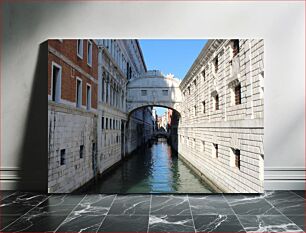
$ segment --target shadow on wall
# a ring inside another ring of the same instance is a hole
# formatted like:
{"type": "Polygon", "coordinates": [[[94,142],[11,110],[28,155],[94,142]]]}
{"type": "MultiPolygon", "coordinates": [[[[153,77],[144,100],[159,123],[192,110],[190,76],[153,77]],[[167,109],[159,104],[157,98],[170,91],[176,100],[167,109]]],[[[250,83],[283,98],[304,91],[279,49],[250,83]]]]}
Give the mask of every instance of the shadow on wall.
{"type": "Polygon", "coordinates": [[[19,163],[20,170],[18,174],[20,178],[16,188],[17,190],[32,191],[40,191],[47,192],[48,182],[48,137],[47,133],[48,118],[47,111],[48,107],[47,96],[47,89],[48,55],[48,42],[46,41],[39,45],[39,49],[35,71],[33,81],[31,94],[28,109],[24,134],[20,153],[20,165],[19,163]]]}

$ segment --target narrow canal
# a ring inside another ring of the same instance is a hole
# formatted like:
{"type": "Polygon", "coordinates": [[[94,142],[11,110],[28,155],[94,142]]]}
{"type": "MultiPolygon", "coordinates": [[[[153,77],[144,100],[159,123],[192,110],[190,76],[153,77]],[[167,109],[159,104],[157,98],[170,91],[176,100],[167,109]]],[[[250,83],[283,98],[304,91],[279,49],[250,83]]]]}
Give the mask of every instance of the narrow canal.
{"type": "Polygon", "coordinates": [[[196,174],[179,159],[178,156],[167,143],[165,139],[160,139],[151,146],[148,145],[136,151],[126,160],[87,188],[85,192],[88,193],[209,193],[213,192],[211,188],[198,178],[196,174]]]}

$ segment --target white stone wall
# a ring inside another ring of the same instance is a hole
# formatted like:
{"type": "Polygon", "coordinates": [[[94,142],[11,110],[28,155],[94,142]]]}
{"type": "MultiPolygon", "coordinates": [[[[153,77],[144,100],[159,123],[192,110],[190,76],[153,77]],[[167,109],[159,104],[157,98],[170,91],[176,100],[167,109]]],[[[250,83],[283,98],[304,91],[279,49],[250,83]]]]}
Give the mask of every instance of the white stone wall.
{"type": "Polygon", "coordinates": [[[178,134],[179,139],[178,148],[180,155],[193,165],[205,178],[213,183],[221,190],[225,192],[263,192],[263,141],[264,127],[263,114],[264,98],[263,79],[264,75],[263,56],[264,51],[263,40],[239,40],[240,50],[238,57],[240,65],[238,70],[230,62],[233,57],[232,49],[228,40],[210,40],[207,45],[197,59],[182,82],[181,87],[184,94],[181,110],[182,117],[179,123],[178,134]],[[241,104],[233,105],[231,94],[232,83],[241,83],[241,104]],[[240,169],[234,166],[234,156],[231,149],[240,149],[240,169]],[[214,74],[213,59],[218,55],[218,73],[214,74]],[[217,92],[219,96],[219,110],[215,110],[214,96],[217,92]],[[215,158],[213,143],[218,145],[218,158],[215,158]],[[202,74],[203,67],[205,70],[205,81],[202,74]],[[203,108],[203,101],[205,101],[205,114],[203,108]]]}
{"type": "Polygon", "coordinates": [[[92,160],[93,162],[93,153],[92,149],[93,143],[96,143],[96,114],[90,113],[60,104],[55,104],[49,101],[48,114],[48,138],[49,152],[48,157],[49,161],[48,174],[48,193],[68,193],[73,191],[92,179],[94,174],[92,160]],[[62,149],[66,149],[65,158],[65,164],[60,166],[60,152],[62,149]],[[83,158],[80,158],[80,146],[84,144],[83,158]]]}
{"type": "Polygon", "coordinates": [[[126,101],[127,97],[126,90],[126,86],[128,82],[128,76],[131,79],[136,79],[145,72],[145,65],[142,60],[141,53],[138,49],[136,40],[113,40],[105,39],[103,40],[97,40],[97,44],[101,46],[99,53],[99,89],[98,110],[99,114],[98,127],[98,173],[102,174],[109,168],[116,164],[125,156],[134,150],[144,142],[146,142],[147,138],[146,133],[139,135],[139,132],[147,132],[148,127],[144,123],[147,114],[152,119],[152,114],[147,112],[143,115],[143,109],[136,111],[128,118],[129,113],[126,108],[126,101]],[[132,73],[128,75],[127,64],[128,63],[132,73]],[[113,92],[117,98],[112,101],[113,92]],[[102,118],[105,121],[102,128],[102,118]],[[115,119],[115,128],[113,123],[115,119]],[[109,123],[111,119],[112,124],[109,123]]]}
{"type": "Polygon", "coordinates": [[[143,108],[145,109],[140,109],[133,112],[132,112],[130,117],[129,118],[127,129],[127,154],[129,154],[134,151],[138,147],[145,143],[152,138],[153,134],[153,128],[152,115],[151,111],[147,108],[143,108]]]}

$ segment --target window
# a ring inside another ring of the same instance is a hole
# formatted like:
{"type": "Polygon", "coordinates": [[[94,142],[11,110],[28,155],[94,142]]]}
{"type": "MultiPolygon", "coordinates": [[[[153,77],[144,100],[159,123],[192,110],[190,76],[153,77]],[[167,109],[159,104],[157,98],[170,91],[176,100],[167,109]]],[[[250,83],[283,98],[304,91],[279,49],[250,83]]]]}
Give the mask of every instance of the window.
{"type": "Polygon", "coordinates": [[[241,84],[237,85],[234,89],[236,90],[234,90],[235,94],[235,105],[237,105],[241,104],[241,84]]]}
{"type": "Polygon", "coordinates": [[[89,39],[87,45],[87,62],[89,66],[92,66],[92,43],[89,39]]]}
{"type": "Polygon", "coordinates": [[[240,150],[234,150],[235,158],[235,165],[239,170],[240,168],[240,150]]]}
{"type": "Polygon", "coordinates": [[[168,96],[168,90],[162,90],[163,96],[168,96]]]}
{"type": "Polygon", "coordinates": [[[195,78],[193,82],[196,89],[197,81],[195,78]]]}
{"type": "Polygon", "coordinates": [[[218,144],[213,143],[212,150],[212,157],[214,158],[218,158],[218,144]]]}
{"type": "Polygon", "coordinates": [[[83,40],[77,40],[77,56],[82,59],[83,57],[83,40]]]}
{"type": "Polygon", "coordinates": [[[195,104],[194,109],[194,116],[198,115],[197,114],[197,106],[195,104]]]}
{"type": "Polygon", "coordinates": [[[240,169],[240,150],[238,149],[231,148],[230,151],[230,166],[233,167],[238,167],[236,168],[240,169]]]}
{"type": "Polygon", "coordinates": [[[201,147],[203,153],[205,150],[205,141],[202,141],[201,146],[202,144],[202,149],[201,147]]]}
{"type": "Polygon", "coordinates": [[[108,118],[106,118],[105,128],[108,129],[108,118]]]}
{"type": "Polygon", "coordinates": [[[214,98],[215,104],[215,110],[219,110],[219,98],[218,94],[217,95],[216,94],[214,98]]]}
{"type": "Polygon", "coordinates": [[[52,101],[59,102],[60,102],[61,96],[61,66],[58,65],[54,63],[52,63],[52,70],[51,91],[52,101]]]}
{"type": "Polygon", "coordinates": [[[105,89],[105,80],[106,79],[102,78],[102,82],[101,93],[101,101],[104,101],[105,89]]]}
{"type": "Polygon", "coordinates": [[[239,44],[239,40],[237,39],[233,40],[231,40],[231,43],[233,51],[233,57],[235,57],[239,52],[239,48],[240,48],[239,44]]]}
{"type": "Polygon", "coordinates": [[[130,79],[129,74],[129,63],[127,61],[126,72],[127,79],[130,79]]]}
{"type": "Polygon", "coordinates": [[[83,158],[84,152],[84,145],[81,145],[80,147],[80,151],[79,152],[80,158],[83,158]]]}
{"type": "Polygon", "coordinates": [[[102,117],[101,124],[101,128],[104,129],[104,117],[102,117]]]}
{"type": "Polygon", "coordinates": [[[202,102],[203,114],[207,113],[206,112],[206,102],[204,101],[202,102]]]}
{"type": "Polygon", "coordinates": [[[87,96],[86,101],[86,106],[87,110],[90,110],[91,108],[91,86],[87,84],[87,93],[86,98],[87,96]]]}
{"type": "Polygon", "coordinates": [[[66,163],[65,159],[66,155],[66,149],[61,149],[60,152],[60,165],[64,165],[66,163]]]}
{"type": "Polygon", "coordinates": [[[76,107],[80,108],[82,105],[82,80],[78,78],[77,77],[76,90],[76,107]]]}
{"type": "Polygon", "coordinates": [[[141,96],[146,96],[147,94],[147,90],[141,90],[141,96]]]}
{"type": "Polygon", "coordinates": [[[205,81],[206,77],[205,69],[203,69],[202,74],[203,81],[205,81]]]}
{"type": "Polygon", "coordinates": [[[115,119],[113,119],[113,129],[117,129],[115,127],[115,119]]]}
{"type": "Polygon", "coordinates": [[[112,129],[112,119],[109,119],[109,125],[110,123],[109,129],[112,129]]]}
{"type": "Polygon", "coordinates": [[[188,86],[188,93],[190,96],[190,86],[188,86]]]}
{"type": "Polygon", "coordinates": [[[218,67],[219,69],[218,64],[218,57],[217,55],[213,62],[214,68],[214,73],[217,74],[218,72],[218,67]]]}

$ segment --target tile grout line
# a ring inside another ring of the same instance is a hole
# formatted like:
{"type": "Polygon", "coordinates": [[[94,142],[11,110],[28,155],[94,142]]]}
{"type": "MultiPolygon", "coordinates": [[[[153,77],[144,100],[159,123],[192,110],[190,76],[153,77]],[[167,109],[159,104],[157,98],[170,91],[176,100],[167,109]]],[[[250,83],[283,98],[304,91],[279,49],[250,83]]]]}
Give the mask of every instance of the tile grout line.
{"type": "Polygon", "coordinates": [[[195,226],[193,215],[191,208],[189,199],[189,195],[187,193],[187,198],[190,211],[192,219],[193,226],[194,228],[194,232],[196,233],[197,232],[195,226]]]}
{"type": "MultiPolygon", "coordinates": [[[[265,198],[264,199],[272,206],[283,216],[287,219],[299,229],[303,232],[305,231],[302,229],[290,219],[284,214],[275,206],[268,200],[265,198]]],[[[275,192],[274,190],[273,192],[275,192]]]]}
{"type": "MultiPolygon", "coordinates": [[[[70,216],[80,203],[84,200],[87,195],[87,193],[75,206],[71,211],[66,217],[59,225],[53,232],[55,232],[62,226],[66,219],[70,216]]],[[[67,195],[68,194],[64,195],[67,196],[67,195]]]]}
{"type": "Polygon", "coordinates": [[[96,233],[100,231],[99,230],[101,227],[104,221],[108,215],[109,212],[114,202],[117,197],[117,194],[115,194],[115,196],[110,206],[108,211],[107,212],[105,216],[102,220],[98,228],[97,229],[96,233]]]}
{"type": "Polygon", "coordinates": [[[151,211],[152,198],[152,194],[150,195],[150,199],[149,212],[148,224],[147,229],[147,233],[149,233],[149,226],[151,211]]]}
{"type": "Polygon", "coordinates": [[[14,192],[12,193],[6,197],[4,197],[4,198],[0,200],[1,202],[6,199],[12,196],[16,193],[17,193],[19,192],[14,192]]]}
{"type": "Polygon", "coordinates": [[[246,228],[245,227],[240,220],[237,214],[231,206],[230,204],[224,195],[223,193],[222,195],[228,205],[231,209],[238,220],[244,231],[247,232],[246,228]]]}
{"type": "Polygon", "coordinates": [[[289,190],[290,192],[294,194],[300,198],[302,198],[304,201],[305,199],[306,198],[302,197],[293,191],[291,190],[289,190]]]}
{"type": "Polygon", "coordinates": [[[2,231],[4,230],[15,223],[15,222],[19,220],[24,216],[37,207],[42,203],[46,201],[48,198],[49,200],[49,197],[53,196],[51,195],[47,197],[47,198],[40,202],[35,206],[25,213],[18,218],[14,221],[10,223],[10,224],[5,227],[1,229],[0,230],[2,231]]]}

